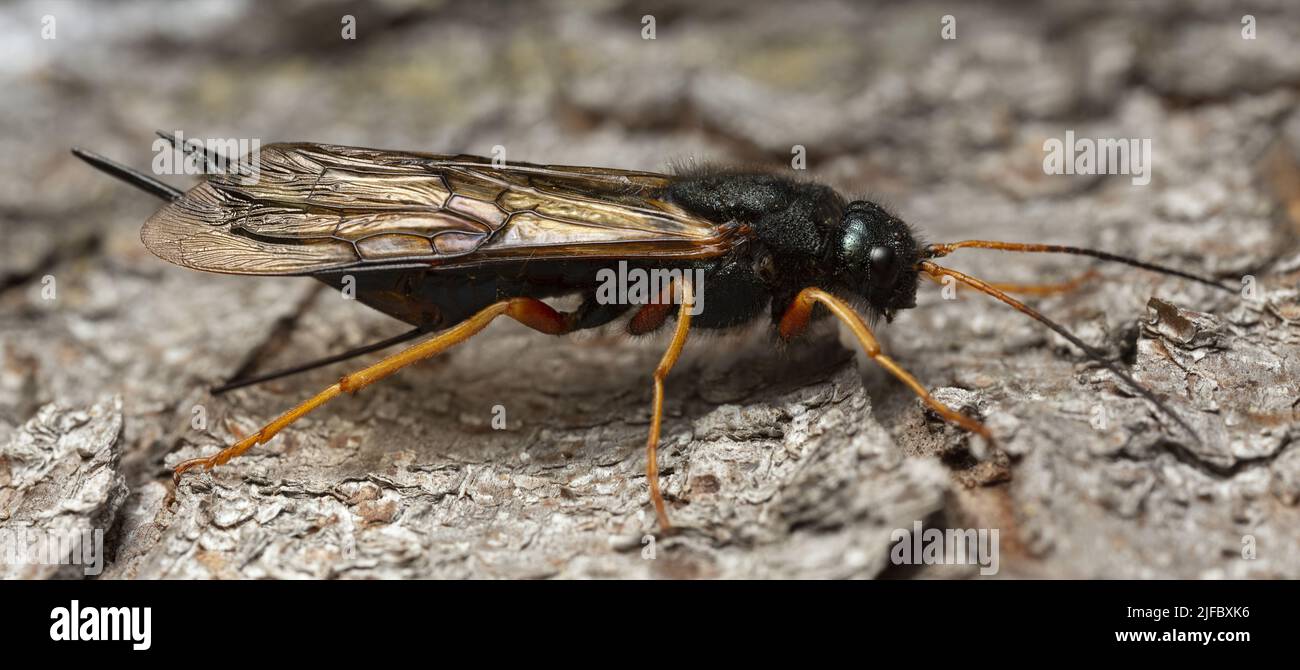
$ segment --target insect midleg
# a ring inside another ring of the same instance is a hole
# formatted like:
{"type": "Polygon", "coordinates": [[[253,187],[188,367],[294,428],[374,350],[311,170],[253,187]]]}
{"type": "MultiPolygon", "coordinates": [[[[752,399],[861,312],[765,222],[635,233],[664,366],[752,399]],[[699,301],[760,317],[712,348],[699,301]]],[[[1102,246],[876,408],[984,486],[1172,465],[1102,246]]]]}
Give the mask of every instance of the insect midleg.
{"type": "MultiPolygon", "coordinates": [[[[647,476],[651,497],[661,529],[668,532],[672,527],[667,515],[659,484],[657,457],[657,448],[660,436],[664,394],[664,380],[678,359],[687,339],[691,321],[691,310],[694,303],[694,293],[690,280],[684,278],[681,283],[681,303],[679,308],[677,325],[672,339],[653,375],[654,389],[650,431],[647,442],[647,476]]],[[[656,306],[648,304],[644,309],[656,306]]]]}
{"type": "Polygon", "coordinates": [[[882,352],[878,342],[869,327],[849,305],[838,298],[816,287],[809,287],[800,291],[782,317],[779,326],[779,335],[786,340],[790,340],[805,330],[815,305],[820,302],[835,316],[850,328],[868,357],[906,385],[924,401],[934,411],[946,420],[981,436],[992,445],[993,439],[991,432],[979,422],[953,410],[937,400],[908,372],[882,352]]]}
{"type": "Polygon", "coordinates": [[[657,304],[649,304],[642,307],[635,312],[627,325],[627,331],[633,335],[642,335],[654,332],[664,323],[671,312],[671,305],[666,302],[661,302],[657,304]]]}
{"type": "Polygon", "coordinates": [[[465,341],[482,330],[498,316],[508,316],[531,328],[547,334],[559,335],[571,331],[568,319],[545,303],[533,298],[516,297],[494,303],[453,327],[430,339],[414,345],[355,373],[345,376],[341,380],[267,424],[255,433],[210,457],[191,459],[178,464],[174,470],[174,480],[178,483],[181,473],[199,466],[209,469],[225,463],[256,445],[264,444],[286,427],[308,413],[344,392],[353,393],[390,375],[407,366],[438,354],[455,345],[465,341]]]}

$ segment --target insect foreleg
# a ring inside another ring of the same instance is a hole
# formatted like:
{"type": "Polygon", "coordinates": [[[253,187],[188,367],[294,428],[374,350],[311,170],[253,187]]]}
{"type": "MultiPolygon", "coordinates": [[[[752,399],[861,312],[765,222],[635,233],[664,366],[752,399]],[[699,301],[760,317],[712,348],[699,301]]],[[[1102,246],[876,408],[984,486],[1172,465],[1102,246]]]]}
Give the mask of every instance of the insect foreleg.
{"type": "Polygon", "coordinates": [[[181,474],[188,470],[198,467],[209,469],[225,463],[256,445],[264,444],[286,427],[308,413],[344,392],[354,393],[410,365],[438,354],[455,345],[465,341],[482,330],[498,316],[508,316],[540,332],[557,335],[569,332],[570,327],[565,316],[539,300],[532,298],[510,298],[493,304],[453,327],[429,339],[382,360],[358,372],[345,376],[341,380],[269,423],[253,434],[210,457],[193,459],[182,462],[174,470],[174,480],[178,482],[181,474]]]}
{"type": "Polygon", "coordinates": [[[991,446],[994,441],[991,433],[983,424],[953,410],[934,398],[912,375],[883,353],[876,338],[869,327],[849,305],[838,298],[818,288],[811,287],[801,290],[784,314],[779,325],[779,335],[788,341],[805,330],[815,305],[821,303],[853,332],[868,357],[910,388],[934,411],[946,420],[983,437],[991,446]]]}

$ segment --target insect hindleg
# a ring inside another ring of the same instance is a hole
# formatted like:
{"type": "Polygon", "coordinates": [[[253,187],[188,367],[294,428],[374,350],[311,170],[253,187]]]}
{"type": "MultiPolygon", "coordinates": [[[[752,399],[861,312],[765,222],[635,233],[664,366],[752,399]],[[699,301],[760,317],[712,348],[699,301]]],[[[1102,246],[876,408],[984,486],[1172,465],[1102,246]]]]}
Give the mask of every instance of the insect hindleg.
{"type": "MultiPolygon", "coordinates": [[[[653,375],[654,389],[650,431],[647,442],[647,476],[651,497],[661,529],[667,531],[672,527],[667,515],[659,484],[657,457],[657,448],[661,430],[664,390],[664,380],[678,359],[687,339],[691,320],[691,310],[694,303],[693,288],[689,279],[684,279],[681,283],[681,303],[679,308],[677,325],[672,339],[653,375]]],[[[648,304],[643,310],[658,306],[648,304]]]]}
{"type": "Polygon", "coordinates": [[[256,445],[264,444],[283,429],[311,411],[344,392],[353,393],[390,375],[405,367],[438,354],[480,332],[498,316],[508,316],[540,332],[557,335],[569,332],[571,328],[566,317],[541,301],[531,298],[510,298],[493,304],[453,327],[427,340],[412,346],[358,372],[345,376],[338,382],[264,426],[255,433],[210,457],[187,460],[176,466],[173,477],[178,481],[183,472],[200,466],[208,469],[225,463],[256,445]]]}
{"type": "Polygon", "coordinates": [[[417,338],[431,331],[418,327],[401,334],[336,354],[266,373],[234,378],[220,385],[211,388],[210,393],[217,395],[233,390],[296,374],[353,358],[417,338]]]}
{"type": "Polygon", "coordinates": [[[937,400],[909,373],[881,351],[879,344],[869,327],[849,305],[838,298],[818,288],[809,287],[799,293],[784,314],[779,325],[780,337],[789,340],[801,333],[806,328],[815,305],[821,303],[853,332],[868,357],[906,385],[934,411],[946,420],[981,436],[992,445],[993,441],[991,432],[979,422],[953,410],[937,400]]]}

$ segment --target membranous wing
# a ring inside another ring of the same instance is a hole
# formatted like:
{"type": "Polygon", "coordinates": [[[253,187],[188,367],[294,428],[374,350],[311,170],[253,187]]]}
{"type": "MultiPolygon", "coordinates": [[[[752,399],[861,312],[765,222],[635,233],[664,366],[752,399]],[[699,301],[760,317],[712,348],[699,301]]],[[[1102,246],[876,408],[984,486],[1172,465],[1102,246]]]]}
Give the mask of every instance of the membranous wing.
{"type": "Polygon", "coordinates": [[[153,253],[168,261],[198,270],[253,275],[313,274],[326,271],[404,266],[466,268],[513,260],[595,258],[709,258],[723,253],[739,241],[738,226],[702,219],[658,197],[673,178],[661,174],[606,169],[509,163],[498,166],[481,157],[396,152],[327,145],[298,143],[265,146],[241,174],[216,174],[155,214],[143,227],[142,240],[153,253]]]}

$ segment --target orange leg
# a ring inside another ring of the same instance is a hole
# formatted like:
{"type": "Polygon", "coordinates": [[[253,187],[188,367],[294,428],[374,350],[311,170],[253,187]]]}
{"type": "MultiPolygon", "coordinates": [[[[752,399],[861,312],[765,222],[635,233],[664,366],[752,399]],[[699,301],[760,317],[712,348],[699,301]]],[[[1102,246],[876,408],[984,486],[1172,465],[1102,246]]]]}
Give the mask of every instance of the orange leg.
{"type": "Polygon", "coordinates": [[[495,303],[462,322],[430,339],[412,346],[358,372],[345,376],[337,383],[327,388],[233,445],[209,457],[192,459],[178,464],[174,470],[174,479],[178,484],[181,473],[197,467],[209,469],[225,463],[253,447],[267,442],[283,429],[311,411],[344,392],[354,393],[412,364],[436,355],[457,344],[463,342],[482,330],[498,316],[506,315],[542,333],[558,335],[569,332],[570,326],[564,315],[542,302],[532,298],[512,298],[495,303]]]}
{"type": "Polygon", "coordinates": [[[881,351],[879,344],[868,326],[848,304],[819,288],[809,287],[799,293],[784,314],[779,325],[779,335],[786,340],[790,340],[805,330],[815,305],[820,303],[842,322],[848,326],[858,340],[867,356],[905,384],[925,402],[930,408],[946,420],[983,437],[991,446],[994,442],[991,432],[980,423],[951,409],[931,396],[927,390],[909,373],[881,351]]]}
{"type": "MultiPolygon", "coordinates": [[[[693,288],[689,280],[683,280],[681,287],[681,303],[679,308],[677,325],[671,342],[655,371],[653,377],[654,389],[650,431],[647,442],[647,477],[651,497],[660,527],[664,531],[669,531],[672,527],[667,515],[659,484],[659,476],[657,460],[657,448],[661,431],[664,391],[664,380],[678,359],[687,339],[691,321],[690,312],[694,302],[693,288]]],[[[657,305],[647,305],[643,310],[660,307],[657,305]]]]}
{"type": "Polygon", "coordinates": [[[628,323],[627,328],[628,333],[634,335],[643,335],[653,332],[665,323],[672,309],[671,304],[665,302],[657,304],[648,304],[638,309],[628,323]]]}
{"type": "Polygon", "coordinates": [[[628,333],[634,335],[642,335],[654,332],[664,324],[673,309],[672,303],[676,286],[676,282],[669,282],[651,303],[641,306],[633,315],[626,327],[628,333]]]}

